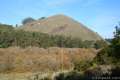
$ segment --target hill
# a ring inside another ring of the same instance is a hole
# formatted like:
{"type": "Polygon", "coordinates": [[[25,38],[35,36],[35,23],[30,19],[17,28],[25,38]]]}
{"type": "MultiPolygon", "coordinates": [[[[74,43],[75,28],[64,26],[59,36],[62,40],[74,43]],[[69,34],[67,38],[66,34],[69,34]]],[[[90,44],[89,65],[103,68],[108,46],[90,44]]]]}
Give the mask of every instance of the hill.
{"type": "Polygon", "coordinates": [[[63,15],[59,14],[61,15],[56,15],[46,18],[34,21],[24,25],[21,25],[23,26],[19,28],[22,29],[26,31],[35,31],[49,34],[54,35],[59,35],[66,36],[70,37],[69,36],[74,38],[78,38],[82,40],[90,40],[88,41],[94,40],[94,41],[98,40],[102,40],[102,39],[98,34],[87,28],[87,27],[73,19],[67,16],[63,15]]]}

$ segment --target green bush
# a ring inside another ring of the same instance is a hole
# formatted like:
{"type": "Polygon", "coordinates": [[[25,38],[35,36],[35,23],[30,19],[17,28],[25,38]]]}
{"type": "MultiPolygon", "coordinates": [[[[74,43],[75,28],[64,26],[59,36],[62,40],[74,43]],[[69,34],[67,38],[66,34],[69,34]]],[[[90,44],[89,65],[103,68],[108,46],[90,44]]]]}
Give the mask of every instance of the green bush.
{"type": "Polygon", "coordinates": [[[78,62],[74,62],[74,70],[77,71],[84,71],[91,67],[92,66],[92,62],[90,61],[76,61],[78,62]]]}
{"type": "Polygon", "coordinates": [[[72,72],[64,73],[60,73],[59,75],[55,76],[55,80],[84,80],[84,79],[83,75],[78,72],[74,71],[70,71],[72,72]]]}
{"type": "Polygon", "coordinates": [[[31,17],[26,17],[28,18],[25,18],[22,22],[23,26],[24,25],[28,23],[30,23],[36,20],[31,17]]]}
{"type": "Polygon", "coordinates": [[[107,46],[100,51],[95,58],[94,61],[99,64],[114,64],[115,65],[120,63],[120,28],[118,27],[116,27],[116,29],[114,33],[114,37],[111,41],[111,44],[108,46],[107,46]]]}

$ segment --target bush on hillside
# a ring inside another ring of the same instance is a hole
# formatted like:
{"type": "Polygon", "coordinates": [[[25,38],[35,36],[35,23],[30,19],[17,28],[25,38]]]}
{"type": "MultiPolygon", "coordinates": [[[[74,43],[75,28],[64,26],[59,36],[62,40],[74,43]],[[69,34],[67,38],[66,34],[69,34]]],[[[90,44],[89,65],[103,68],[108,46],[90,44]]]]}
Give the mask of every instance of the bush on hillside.
{"type": "Polygon", "coordinates": [[[114,29],[116,29],[114,33],[114,37],[111,41],[111,44],[108,46],[107,46],[104,48],[99,52],[94,60],[96,62],[99,64],[116,64],[114,65],[119,64],[120,58],[120,28],[118,26],[114,29]]]}
{"type": "Polygon", "coordinates": [[[72,72],[65,73],[61,73],[56,76],[55,75],[55,80],[84,80],[84,78],[80,73],[75,71],[70,71],[72,72]]]}
{"type": "Polygon", "coordinates": [[[31,17],[26,17],[28,18],[23,19],[22,24],[24,25],[28,23],[30,23],[36,20],[31,17]]]}
{"type": "Polygon", "coordinates": [[[92,65],[91,61],[78,61],[74,62],[74,70],[77,71],[84,71],[91,67],[92,65]]]}

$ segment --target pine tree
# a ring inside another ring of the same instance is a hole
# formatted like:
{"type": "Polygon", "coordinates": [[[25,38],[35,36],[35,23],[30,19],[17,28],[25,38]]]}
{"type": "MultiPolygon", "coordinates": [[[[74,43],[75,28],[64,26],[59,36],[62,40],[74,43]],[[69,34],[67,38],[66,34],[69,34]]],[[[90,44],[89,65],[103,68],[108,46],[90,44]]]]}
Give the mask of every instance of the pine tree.
{"type": "Polygon", "coordinates": [[[116,26],[115,29],[116,29],[114,33],[114,37],[112,41],[111,48],[113,51],[112,53],[114,57],[119,58],[120,58],[120,25],[116,26]]]}

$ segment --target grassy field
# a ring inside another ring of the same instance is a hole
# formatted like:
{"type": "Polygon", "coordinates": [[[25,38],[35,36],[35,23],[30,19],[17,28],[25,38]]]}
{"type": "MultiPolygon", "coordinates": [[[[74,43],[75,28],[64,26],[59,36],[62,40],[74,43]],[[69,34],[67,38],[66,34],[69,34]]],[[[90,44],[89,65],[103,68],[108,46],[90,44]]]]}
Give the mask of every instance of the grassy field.
{"type": "Polygon", "coordinates": [[[97,52],[95,49],[91,49],[73,48],[63,48],[53,47],[45,49],[43,48],[33,47],[29,47],[24,49],[17,47],[11,47],[7,48],[0,48],[0,72],[1,72],[0,76],[0,80],[35,80],[34,77],[37,77],[36,74],[39,74],[39,77],[49,75],[51,76],[52,75],[59,73],[59,71],[68,71],[72,70],[74,66],[74,62],[80,60],[92,60],[95,56],[97,52]]]}

